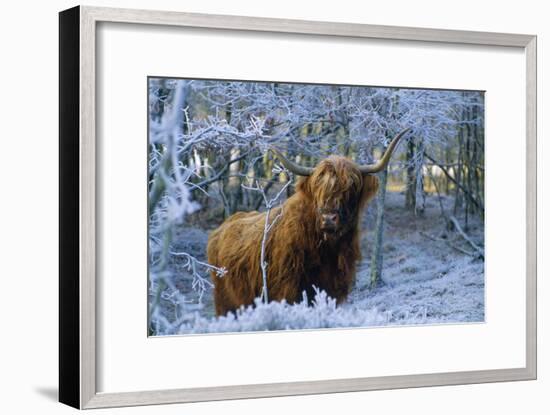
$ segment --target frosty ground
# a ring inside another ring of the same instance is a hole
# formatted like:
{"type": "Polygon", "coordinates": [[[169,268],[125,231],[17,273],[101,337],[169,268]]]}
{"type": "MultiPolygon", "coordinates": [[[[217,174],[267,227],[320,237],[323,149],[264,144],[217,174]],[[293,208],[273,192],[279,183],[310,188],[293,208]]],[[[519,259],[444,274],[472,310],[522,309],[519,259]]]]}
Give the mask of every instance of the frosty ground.
{"type": "MultiPolygon", "coordinates": [[[[266,305],[258,302],[256,307],[242,308],[237,314],[216,318],[214,312],[212,289],[208,289],[203,295],[200,306],[190,307],[186,315],[178,317],[178,325],[173,331],[159,334],[174,334],[323,328],[334,327],[361,327],[395,325],[483,322],[485,317],[484,260],[478,256],[469,255],[461,251],[472,251],[471,247],[457,232],[447,229],[437,197],[428,193],[426,197],[426,207],[423,215],[417,215],[404,208],[404,196],[402,192],[388,192],[386,198],[382,283],[373,290],[370,286],[370,250],[373,234],[374,206],[369,207],[363,221],[362,245],[363,259],[358,265],[355,285],[346,302],[338,306],[323,293],[319,293],[312,308],[302,304],[271,303],[266,305]]],[[[188,224],[176,230],[173,250],[186,252],[204,261],[208,231],[188,224]]],[[[192,279],[176,256],[172,261],[176,287],[194,304],[198,303],[198,296],[192,289],[192,279]]],[[[469,218],[468,235],[477,245],[484,246],[483,224],[476,218],[469,218]]],[[[445,211],[451,212],[454,199],[444,196],[442,201],[445,211]]],[[[169,307],[169,302],[163,302],[164,307],[169,307]]]]}

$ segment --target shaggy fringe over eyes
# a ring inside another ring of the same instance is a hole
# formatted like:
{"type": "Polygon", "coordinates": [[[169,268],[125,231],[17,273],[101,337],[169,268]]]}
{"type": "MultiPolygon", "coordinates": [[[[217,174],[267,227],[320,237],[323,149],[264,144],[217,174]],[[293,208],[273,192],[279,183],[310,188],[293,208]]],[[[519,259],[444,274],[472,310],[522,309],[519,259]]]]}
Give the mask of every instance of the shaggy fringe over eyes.
{"type": "Polygon", "coordinates": [[[309,179],[311,194],[317,206],[321,206],[328,202],[340,202],[340,204],[345,204],[350,202],[354,199],[360,199],[360,191],[363,184],[363,178],[358,169],[354,168],[354,163],[342,157],[331,156],[327,159],[323,160],[309,179]]]}

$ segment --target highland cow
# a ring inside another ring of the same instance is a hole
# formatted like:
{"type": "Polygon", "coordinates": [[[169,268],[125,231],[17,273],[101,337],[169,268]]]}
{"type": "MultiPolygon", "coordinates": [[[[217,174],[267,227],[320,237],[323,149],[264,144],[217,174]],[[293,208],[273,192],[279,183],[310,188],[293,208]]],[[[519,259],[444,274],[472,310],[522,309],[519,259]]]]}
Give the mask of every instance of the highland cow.
{"type": "MultiPolygon", "coordinates": [[[[375,164],[361,166],[342,156],[331,156],[323,160],[314,168],[300,166],[284,157],[278,150],[272,149],[276,156],[287,169],[300,177],[296,185],[296,191],[283,205],[271,210],[269,221],[277,219],[267,236],[265,244],[265,254],[267,265],[267,291],[270,302],[285,300],[291,304],[300,301],[304,290],[310,302],[314,297],[315,288],[323,290],[339,304],[347,298],[354,282],[356,263],[361,258],[360,243],[360,214],[369,200],[373,198],[378,189],[378,178],[372,174],[384,170],[400,138],[407,133],[408,129],[398,134],[391,142],[381,159],[375,164]]],[[[228,270],[223,277],[212,274],[216,315],[223,315],[244,305],[250,305],[262,292],[263,284],[260,255],[266,217],[266,212],[237,212],[228,218],[210,234],[207,249],[208,263],[228,270]]]]}

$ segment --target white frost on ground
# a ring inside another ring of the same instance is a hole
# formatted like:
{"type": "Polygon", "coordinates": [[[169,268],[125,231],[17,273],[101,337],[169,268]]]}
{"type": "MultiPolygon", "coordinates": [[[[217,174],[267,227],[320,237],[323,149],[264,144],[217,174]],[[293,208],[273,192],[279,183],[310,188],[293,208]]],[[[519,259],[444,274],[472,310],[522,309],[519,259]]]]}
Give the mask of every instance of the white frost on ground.
{"type": "Polygon", "coordinates": [[[358,327],[382,326],[392,324],[422,324],[427,322],[426,315],[410,315],[405,319],[395,320],[390,311],[381,312],[374,308],[365,310],[355,306],[337,307],[335,300],[330,298],[324,291],[317,293],[313,306],[307,306],[307,300],[295,305],[290,305],[285,302],[272,302],[268,304],[262,303],[260,299],[256,299],[255,307],[250,306],[239,309],[236,315],[230,313],[226,316],[216,318],[203,318],[196,312],[191,319],[180,326],[179,334],[194,333],[237,332],[247,332],[273,330],[281,330],[358,327]]]}

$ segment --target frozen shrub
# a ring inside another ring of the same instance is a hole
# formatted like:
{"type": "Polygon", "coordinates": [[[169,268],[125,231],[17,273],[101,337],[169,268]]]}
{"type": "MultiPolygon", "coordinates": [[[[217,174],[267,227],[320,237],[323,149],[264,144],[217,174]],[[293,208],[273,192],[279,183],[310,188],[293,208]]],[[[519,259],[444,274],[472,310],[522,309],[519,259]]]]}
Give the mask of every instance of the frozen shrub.
{"type": "MultiPolygon", "coordinates": [[[[323,291],[317,291],[314,301],[313,306],[308,306],[305,297],[301,303],[290,305],[284,301],[265,303],[258,297],[255,302],[255,306],[241,307],[236,314],[229,313],[225,316],[217,318],[203,318],[196,312],[174,332],[165,334],[210,333],[229,332],[244,332],[278,330],[307,329],[358,327],[367,327],[387,325],[394,319],[391,312],[387,311],[383,312],[379,311],[374,307],[369,309],[360,309],[356,307],[337,307],[335,300],[331,298],[323,291]]],[[[392,324],[420,324],[426,321],[424,314],[403,317],[392,324]]]]}

